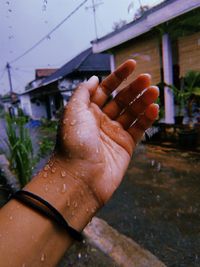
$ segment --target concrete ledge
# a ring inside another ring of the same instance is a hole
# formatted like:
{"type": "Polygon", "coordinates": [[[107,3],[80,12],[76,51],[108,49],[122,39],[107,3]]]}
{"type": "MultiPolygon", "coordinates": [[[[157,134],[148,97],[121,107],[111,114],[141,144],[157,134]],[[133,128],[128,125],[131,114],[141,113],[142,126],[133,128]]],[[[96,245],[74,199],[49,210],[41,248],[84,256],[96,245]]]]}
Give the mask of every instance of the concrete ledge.
{"type": "Polygon", "coordinates": [[[121,234],[114,229],[101,219],[94,217],[91,223],[85,228],[84,233],[88,242],[92,245],[96,247],[112,258],[119,266],[126,267],[166,267],[166,265],[148,251],[139,246],[139,245],[130,238],[126,237],[125,235],[121,234]]]}

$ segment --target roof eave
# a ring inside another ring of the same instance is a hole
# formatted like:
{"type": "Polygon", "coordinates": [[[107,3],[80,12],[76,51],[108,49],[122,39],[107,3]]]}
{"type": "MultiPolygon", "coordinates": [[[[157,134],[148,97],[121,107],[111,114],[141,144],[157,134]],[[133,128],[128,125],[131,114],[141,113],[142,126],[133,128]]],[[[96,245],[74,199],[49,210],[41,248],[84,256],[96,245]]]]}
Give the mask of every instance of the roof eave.
{"type": "Polygon", "coordinates": [[[121,44],[139,36],[149,31],[153,28],[163,23],[181,15],[190,11],[200,6],[199,0],[184,0],[184,6],[182,0],[177,0],[170,3],[158,9],[153,10],[146,15],[138,21],[131,23],[129,27],[119,32],[113,34],[112,36],[104,37],[95,42],[92,43],[93,53],[98,53],[106,51],[115,47],[121,44]]]}

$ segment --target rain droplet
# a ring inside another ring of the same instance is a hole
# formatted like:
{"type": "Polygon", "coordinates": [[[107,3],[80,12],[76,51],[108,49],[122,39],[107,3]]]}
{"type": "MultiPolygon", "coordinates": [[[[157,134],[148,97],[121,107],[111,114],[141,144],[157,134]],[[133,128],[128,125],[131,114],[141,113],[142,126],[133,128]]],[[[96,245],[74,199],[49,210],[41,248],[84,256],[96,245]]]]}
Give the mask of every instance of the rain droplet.
{"type": "Polygon", "coordinates": [[[56,172],[56,168],[54,167],[52,167],[51,170],[52,173],[55,173],[56,172]]]}
{"type": "Polygon", "coordinates": [[[64,193],[66,192],[67,188],[66,184],[63,184],[62,187],[61,192],[64,193]]]}
{"type": "Polygon", "coordinates": [[[51,161],[49,161],[49,165],[51,168],[54,164],[54,163],[51,159],[51,161]]]}
{"type": "Polygon", "coordinates": [[[91,211],[93,214],[95,212],[95,208],[92,208],[91,211]]]}
{"type": "Polygon", "coordinates": [[[73,204],[73,205],[76,209],[78,205],[77,202],[74,201],[73,204]]]}
{"type": "Polygon", "coordinates": [[[47,172],[44,172],[43,177],[46,178],[47,178],[48,174],[47,172]]]}
{"type": "Polygon", "coordinates": [[[48,193],[48,187],[46,185],[44,189],[46,193],[47,191],[48,193]]]}
{"type": "Polygon", "coordinates": [[[76,120],[72,120],[70,123],[71,126],[74,126],[76,124],[76,120]]]}
{"type": "Polygon", "coordinates": [[[67,205],[69,208],[70,204],[70,199],[68,199],[67,201],[67,205]]]}
{"type": "Polygon", "coordinates": [[[40,256],[42,257],[39,259],[43,262],[44,262],[46,257],[44,253],[40,256]]]}
{"type": "Polygon", "coordinates": [[[87,214],[89,211],[88,207],[86,210],[87,214]]]}
{"type": "Polygon", "coordinates": [[[61,175],[62,177],[66,177],[66,175],[67,175],[65,171],[61,171],[61,175]]]}
{"type": "Polygon", "coordinates": [[[68,118],[67,118],[63,120],[63,124],[66,124],[68,120],[68,118]]]}
{"type": "Polygon", "coordinates": [[[66,132],[63,137],[63,140],[65,140],[67,136],[66,132]]]}
{"type": "Polygon", "coordinates": [[[48,164],[44,167],[45,172],[46,171],[48,171],[50,167],[48,164]]]}
{"type": "Polygon", "coordinates": [[[160,172],[161,168],[161,163],[158,163],[157,167],[157,171],[160,172]]]}
{"type": "Polygon", "coordinates": [[[9,219],[12,220],[13,220],[13,216],[10,216],[9,219]]]}
{"type": "Polygon", "coordinates": [[[82,256],[81,253],[78,253],[78,258],[79,260],[82,256]]]}

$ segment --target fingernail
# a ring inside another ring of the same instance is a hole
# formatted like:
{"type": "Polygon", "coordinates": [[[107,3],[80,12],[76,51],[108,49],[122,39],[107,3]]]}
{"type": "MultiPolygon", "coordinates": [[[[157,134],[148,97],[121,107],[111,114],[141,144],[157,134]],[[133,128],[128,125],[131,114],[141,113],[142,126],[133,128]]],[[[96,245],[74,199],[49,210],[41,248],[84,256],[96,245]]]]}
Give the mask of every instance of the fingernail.
{"type": "Polygon", "coordinates": [[[159,105],[156,103],[154,103],[154,108],[155,106],[158,111],[159,109],[159,105]]]}
{"type": "Polygon", "coordinates": [[[99,82],[99,80],[97,76],[93,75],[93,76],[89,78],[87,82],[91,83],[95,82],[99,82]]]}
{"type": "Polygon", "coordinates": [[[151,75],[148,73],[144,73],[140,75],[146,76],[150,79],[151,79],[151,75]]]}

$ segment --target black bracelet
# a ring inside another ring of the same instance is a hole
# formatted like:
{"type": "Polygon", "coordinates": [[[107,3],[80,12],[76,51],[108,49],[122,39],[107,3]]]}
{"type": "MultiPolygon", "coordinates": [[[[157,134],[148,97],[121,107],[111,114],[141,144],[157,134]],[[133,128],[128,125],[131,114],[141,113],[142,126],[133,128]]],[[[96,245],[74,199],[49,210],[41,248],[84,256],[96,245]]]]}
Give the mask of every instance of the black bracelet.
{"type": "Polygon", "coordinates": [[[23,190],[19,190],[11,197],[15,199],[16,199],[30,207],[46,217],[49,218],[58,225],[63,227],[71,236],[72,237],[78,241],[82,241],[84,239],[83,238],[82,234],[70,226],[64,218],[59,212],[58,210],[45,200],[40,197],[39,196],[27,191],[23,190]],[[42,204],[43,205],[36,205],[38,204],[33,201],[34,200],[42,204]]]}

